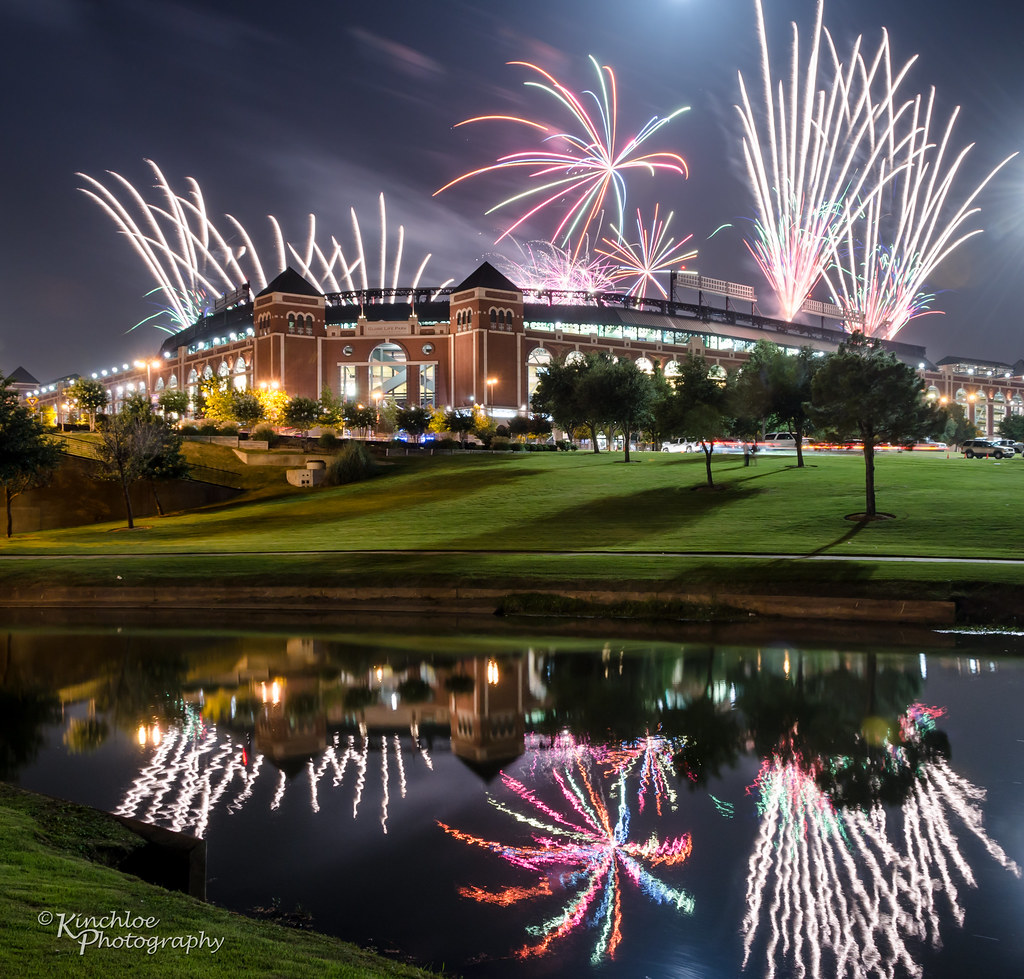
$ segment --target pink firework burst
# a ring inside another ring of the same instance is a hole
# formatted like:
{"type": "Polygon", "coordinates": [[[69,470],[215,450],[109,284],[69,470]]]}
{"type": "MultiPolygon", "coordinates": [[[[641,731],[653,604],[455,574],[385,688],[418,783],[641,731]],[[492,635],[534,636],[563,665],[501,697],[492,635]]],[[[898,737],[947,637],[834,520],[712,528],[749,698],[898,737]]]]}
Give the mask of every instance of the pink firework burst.
{"type": "Polygon", "coordinates": [[[502,115],[477,116],[456,125],[487,121],[511,122],[541,135],[541,146],[499,157],[495,163],[466,172],[439,189],[434,196],[465,180],[488,173],[527,170],[533,185],[488,209],[488,214],[509,206],[525,204],[526,208],[497,240],[511,235],[525,222],[540,212],[557,207],[562,213],[551,238],[563,248],[575,239],[577,254],[590,228],[603,214],[610,193],[614,197],[618,226],[622,228],[626,197],[626,174],[639,169],[651,176],[662,170],[687,177],[687,164],[679,154],[668,151],[641,153],[642,145],[688,107],[679,107],[665,117],[652,117],[639,131],[620,142],[618,134],[618,97],[614,70],[589,56],[598,76],[598,90],[576,94],[539,66],[526,62],[509,62],[537,73],[543,80],[524,83],[550,95],[567,112],[575,129],[562,132],[536,120],[502,115]]]}

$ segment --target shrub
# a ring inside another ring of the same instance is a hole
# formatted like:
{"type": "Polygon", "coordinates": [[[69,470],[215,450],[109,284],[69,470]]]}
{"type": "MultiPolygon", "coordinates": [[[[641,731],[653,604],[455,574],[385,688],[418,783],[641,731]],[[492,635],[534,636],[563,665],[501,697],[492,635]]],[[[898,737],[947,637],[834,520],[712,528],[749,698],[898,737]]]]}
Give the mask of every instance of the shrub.
{"type": "Polygon", "coordinates": [[[509,450],[513,452],[522,452],[525,450],[525,446],[521,443],[517,442],[511,442],[509,445],[509,450]]]}
{"type": "Polygon", "coordinates": [[[490,448],[494,450],[508,451],[510,444],[510,438],[503,436],[495,436],[491,441],[490,448]]]}
{"type": "Polygon", "coordinates": [[[317,440],[318,448],[327,451],[335,451],[339,445],[339,440],[335,432],[331,431],[323,431],[317,440]]]}
{"type": "Polygon", "coordinates": [[[224,436],[238,436],[238,426],[229,424],[222,427],[217,434],[224,436]]]}
{"type": "Polygon", "coordinates": [[[353,442],[346,445],[342,450],[332,461],[328,467],[326,480],[329,485],[342,485],[367,479],[378,473],[378,467],[366,446],[359,442],[353,442]]]}
{"type": "Polygon", "coordinates": [[[446,678],[445,685],[448,691],[452,693],[469,693],[473,691],[475,686],[475,681],[473,676],[459,673],[450,675],[446,678]]]}
{"type": "Polygon", "coordinates": [[[195,424],[189,423],[181,426],[180,431],[183,436],[190,436],[198,434],[198,428],[195,424]]]}
{"type": "Polygon", "coordinates": [[[345,692],[344,699],[344,705],[347,710],[361,710],[377,701],[380,697],[375,691],[371,691],[368,686],[361,686],[348,688],[345,692]]]}
{"type": "Polygon", "coordinates": [[[495,431],[495,436],[501,438],[507,439],[510,437],[511,433],[509,426],[502,424],[498,424],[495,431]]]}
{"type": "Polygon", "coordinates": [[[271,448],[278,444],[280,437],[276,431],[271,426],[259,426],[251,434],[252,439],[260,441],[266,441],[271,448]]]}
{"type": "Polygon", "coordinates": [[[449,450],[460,448],[461,444],[456,440],[448,436],[444,436],[438,439],[436,444],[441,448],[449,450]]]}
{"type": "Polygon", "coordinates": [[[400,699],[408,703],[423,703],[433,698],[433,689],[427,682],[418,677],[410,677],[405,679],[398,685],[397,690],[400,699]]]}
{"type": "Polygon", "coordinates": [[[219,434],[218,426],[215,423],[207,422],[201,425],[198,430],[198,434],[204,436],[215,436],[219,434]]]}

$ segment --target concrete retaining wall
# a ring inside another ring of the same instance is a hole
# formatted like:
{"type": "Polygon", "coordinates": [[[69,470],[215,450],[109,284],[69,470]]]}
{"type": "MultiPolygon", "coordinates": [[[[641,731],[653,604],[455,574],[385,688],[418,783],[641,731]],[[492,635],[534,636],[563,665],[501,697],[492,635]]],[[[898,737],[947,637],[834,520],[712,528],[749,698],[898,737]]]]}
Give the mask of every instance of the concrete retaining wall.
{"type": "MultiPolygon", "coordinates": [[[[494,612],[505,597],[523,589],[438,586],[408,587],[247,587],[64,587],[49,585],[15,587],[0,596],[0,606],[116,608],[120,607],[232,609],[257,608],[264,611],[277,609],[419,611],[494,612]]],[[[625,602],[661,601],[728,606],[757,616],[822,621],[872,622],[930,626],[951,625],[955,622],[955,604],[950,602],[774,595],[764,596],[727,592],[689,592],[669,590],[635,591],[613,591],[605,589],[538,588],[527,589],[532,593],[556,595],[608,605],[625,602]]]]}

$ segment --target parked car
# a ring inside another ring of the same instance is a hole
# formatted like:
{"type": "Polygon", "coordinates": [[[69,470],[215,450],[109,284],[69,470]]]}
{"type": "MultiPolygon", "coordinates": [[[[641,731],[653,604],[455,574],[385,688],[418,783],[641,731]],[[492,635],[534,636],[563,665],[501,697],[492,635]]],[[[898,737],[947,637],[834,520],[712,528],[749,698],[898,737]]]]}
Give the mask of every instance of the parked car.
{"type": "Polygon", "coordinates": [[[997,459],[1012,458],[1015,453],[1012,442],[1008,445],[997,444],[995,440],[979,438],[965,440],[961,446],[962,452],[966,458],[974,458],[991,457],[997,459]]]}
{"type": "Polygon", "coordinates": [[[1014,440],[1005,438],[994,438],[989,440],[994,444],[1010,450],[1015,454],[1021,452],[1020,443],[1016,443],[1014,440]]]}
{"type": "MultiPolygon", "coordinates": [[[[791,432],[785,432],[784,431],[767,433],[763,441],[758,443],[758,448],[771,450],[782,449],[793,449],[795,452],[796,444],[796,435],[791,432]]],[[[803,447],[807,447],[811,445],[811,440],[805,436],[802,440],[803,447]]]]}
{"type": "Polygon", "coordinates": [[[936,441],[929,438],[925,438],[903,446],[908,450],[923,451],[937,451],[948,449],[947,443],[936,441]]]}
{"type": "Polygon", "coordinates": [[[701,451],[701,446],[700,441],[687,438],[683,438],[663,443],[661,452],[678,453],[689,453],[701,451]]]}

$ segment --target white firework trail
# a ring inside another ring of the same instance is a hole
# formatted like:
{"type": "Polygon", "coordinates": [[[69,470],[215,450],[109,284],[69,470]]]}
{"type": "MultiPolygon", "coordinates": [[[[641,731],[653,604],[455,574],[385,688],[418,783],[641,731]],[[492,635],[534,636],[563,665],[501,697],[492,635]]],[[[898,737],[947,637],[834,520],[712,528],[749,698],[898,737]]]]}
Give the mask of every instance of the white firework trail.
{"type": "Polygon", "coordinates": [[[766,955],[760,974],[772,978],[780,968],[802,977],[919,976],[923,973],[908,942],[919,941],[939,948],[941,915],[945,914],[960,926],[965,918],[957,886],[976,887],[975,875],[962,853],[956,826],[980,842],[997,863],[1019,878],[1022,870],[984,830],[979,803],[986,793],[953,772],[944,760],[927,761],[909,799],[897,814],[876,806],[868,812],[837,812],[804,769],[776,758],[763,766],[758,782],[762,820],[747,870],[747,912],[743,920],[744,970],[748,967],[760,932],[766,955]]]}
{"type": "Polygon", "coordinates": [[[874,58],[865,59],[858,36],[849,57],[844,63],[823,23],[824,0],[818,0],[812,40],[806,66],[801,77],[799,32],[793,24],[789,81],[773,81],[761,0],[755,0],[763,80],[764,105],[763,122],[755,111],[741,72],[739,78],[741,105],[736,106],[743,128],[742,149],[756,212],[754,241],[746,244],[777,296],[783,317],[793,319],[831,259],[834,242],[840,239],[876,188],[870,184],[876,161],[895,144],[891,132],[910,104],[896,107],[897,90],[915,58],[893,76],[886,33],[874,58]],[[830,57],[822,59],[822,40],[830,57]]]}
{"type": "MultiPolygon", "coordinates": [[[[256,293],[268,285],[268,267],[271,278],[286,267],[290,255],[301,275],[324,292],[352,292],[371,288],[362,231],[354,208],[350,209],[355,245],[353,261],[347,260],[342,246],[333,235],[327,252],[316,241],[316,217],[310,213],[305,240],[297,243],[287,240],[276,217],[268,214],[273,240],[273,265],[262,259],[250,234],[233,215],[225,215],[227,233],[220,231],[210,216],[202,190],[194,178],[186,177],[186,194],[177,194],[155,162],[146,160],[155,178],[156,201],[149,201],[127,178],[113,171],[106,171],[107,183],[83,173],[76,174],[86,185],[78,188],[101,207],[127,239],[157,286],[152,292],[161,295],[164,308],[135,325],[149,324],[172,335],[198,321],[215,298],[248,284],[256,293]],[[352,276],[359,272],[359,286],[352,276]]],[[[386,204],[383,192],[378,199],[380,228],[379,249],[379,288],[385,291],[390,262],[390,289],[394,292],[417,291],[430,258],[429,252],[421,261],[410,284],[401,282],[401,266],[405,243],[405,226],[399,226],[394,260],[389,259],[386,204]]],[[[448,278],[439,289],[452,283],[448,278]]]]}
{"type": "Polygon", "coordinates": [[[867,336],[890,340],[914,317],[927,313],[934,297],[926,291],[926,283],[937,267],[966,241],[983,231],[969,224],[980,209],[974,203],[983,189],[1016,154],[1006,157],[958,204],[952,190],[973,143],[955,152],[950,145],[960,108],[954,109],[939,137],[932,137],[936,90],[932,87],[926,101],[919,95],[905,121],[908,133],[877,162],[876,192],[870,195],[856,220],[847,225],[844,236],[831,242],[831,265],[823,272],[834,303],[853,314],[850,321],[867,336]]]}

